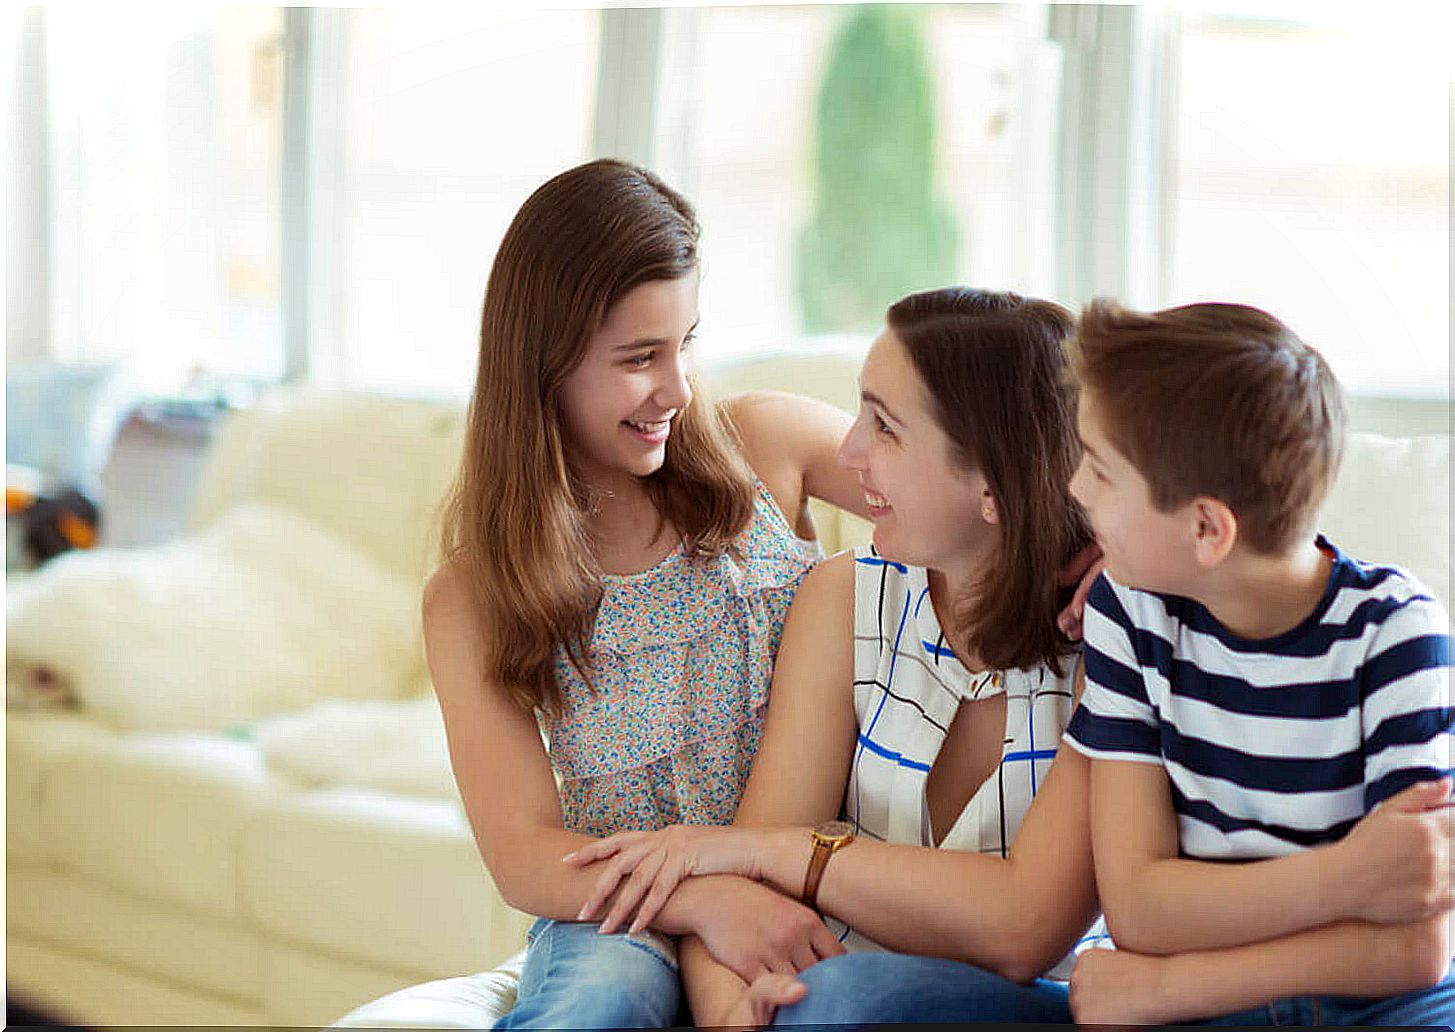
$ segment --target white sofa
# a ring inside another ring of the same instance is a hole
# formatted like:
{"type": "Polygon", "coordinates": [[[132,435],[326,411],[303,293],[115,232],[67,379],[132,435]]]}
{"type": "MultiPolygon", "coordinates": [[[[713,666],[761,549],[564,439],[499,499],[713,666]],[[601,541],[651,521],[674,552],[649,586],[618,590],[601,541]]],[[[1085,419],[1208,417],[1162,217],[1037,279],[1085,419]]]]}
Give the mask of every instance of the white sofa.
{"type": "MultiPolygon", "coordinates": [[[[7,715],[7,991],[19,1000],[78,1025],[324,1025],[369,1000],[416,982],[488,969],[519,950],[529,918],[504,906],[483,867],[458,802],[344,784],[304,785],[269,763],[257,742],[217,733],[119,733],[80,713],[7,715]]],[[[259,499],[290,507],[418,584],[430,568],[434,508],[457,458],[463,415],[459,405],[287,389],[232,417],[218,436],[188,522],[199,531],[242,502],[259,499]]],[[[1324,520],[1331,537],[1353,553],[1405,562],[1449,604],[1449,437],[1395,440],[1357,436],[1324,520]]],[[[787,356],[719,370],[710,379],[717,392],[779,386],[854,405],[857,364],[844,356],[787,356]]],[[[823,507],[817,519],[827,547],[864,539],[864,526],[823,507]]]]}
{"type": "MultiPolygon", "coordinates": [[[[420,981],[488,968],[518,950],[530,919],[504,906],[483,867],[457,799],[401,794],[355,784],[304,784],[270,763],[257,742],[222,733],[120,733],[82,713],[7,713],[7,991],[18,1000],[77,1024],[323,1025],[380,994],[420,981]]],[[[188,517],[188,531],[201,532],[244,501],[284,505],[418,585],[432,566],[435,507],[458,459],[464,406],[449,403],[286,389],[231,417],[216,438],[188,517]]],[[[857,366],[848,358],[789,359],[741,366],[715,378],[730,390],[782,384],[849,405],[857,366]]],[[[837,546],[843,514],[819,507],[818,526],[828,548],[837,546]]],[[[408,690],[428,696],[422,662],[408,690]]]]}

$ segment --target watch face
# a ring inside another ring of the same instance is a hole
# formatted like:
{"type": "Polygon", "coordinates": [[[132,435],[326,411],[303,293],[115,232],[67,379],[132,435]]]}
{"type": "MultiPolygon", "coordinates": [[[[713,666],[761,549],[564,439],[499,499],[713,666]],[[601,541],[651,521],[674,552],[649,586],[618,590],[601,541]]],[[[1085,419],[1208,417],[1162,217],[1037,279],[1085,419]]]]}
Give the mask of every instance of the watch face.
{"type": "Polygon", "coordinates": [[[853,826],[847,822],[839,820],[832,820],[820,824],[814,829],[816,837],[830,841],[835,841],[852,836],[854,831],[853,826]]]}

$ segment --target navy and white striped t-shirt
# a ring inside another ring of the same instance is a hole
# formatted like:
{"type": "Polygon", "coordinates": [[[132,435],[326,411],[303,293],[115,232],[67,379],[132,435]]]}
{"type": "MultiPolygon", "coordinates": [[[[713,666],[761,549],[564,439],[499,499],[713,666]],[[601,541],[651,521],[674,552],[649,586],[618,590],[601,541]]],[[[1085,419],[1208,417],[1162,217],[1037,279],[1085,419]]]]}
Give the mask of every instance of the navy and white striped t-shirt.
{"type": "Polygon", "coordinates": [[[1436,778],[1451,770],[1450,617],[1424,586],[1400,568],[1367,564],[1345,557],[1320,537],[1319,546],[1335,560],[1328,587],[1313,613],[1292,630],[1269,639],[1250,641],[1232,636],[1201,604],[1186,598],[1127,588],[1102,575],[1089,595],[1084,624],[1086,687],[1065,739],[1092,759],[1128,760],[1163,764],[1169,779],[1183,856],[1210,860],[1267,858],[1338,840],[1373,807],[1416,781],[1436,778]]]}

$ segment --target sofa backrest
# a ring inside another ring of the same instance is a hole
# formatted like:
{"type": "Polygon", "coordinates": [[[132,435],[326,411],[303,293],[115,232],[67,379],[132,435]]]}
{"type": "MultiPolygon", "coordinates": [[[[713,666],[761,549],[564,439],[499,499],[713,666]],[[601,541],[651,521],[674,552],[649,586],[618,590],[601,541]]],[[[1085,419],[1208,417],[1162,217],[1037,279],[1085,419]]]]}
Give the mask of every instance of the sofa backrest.
{"type": "Polygon", "coordinates": [[[447,402],[292,387],[269,392],[253,407],[230,414],[219,431],[191,507],[188,524],[193,531],[207,527],[238,502],[251,499],[286,505],[412,581],[421,582],[433,566],[437,550],[438,507],[457,466],[463,436],[464,406],[447,402]]]}
{"type": "MultiPolygon", "coordinates": [[[[200,530],[240,501],[251,499],[286,504],[404,576],[421,582],[437,561],[438,507],[458,463],[463,437],[463,403],[284,387],[228,418],[217,437],[193,505],[188,526],[200,530]]],[[[1395,438],[1352,433],[1339,478],[1323,510],[1320,526],[1340,548],[1361,559],[1398,563],[1412,569],[1450,609],[1450,436],[1395,438]]],[[[785,389],[814,396],[850,411],[857,407],[858,360],[851,355],[793,353],[738,362],[705,370],[700,379],[708,394],[718,397],[746,390],[785,389]]],[[[862,520],[814,502],[815,517],[826,552],[868,541],[870,527],[862,520]]]]}

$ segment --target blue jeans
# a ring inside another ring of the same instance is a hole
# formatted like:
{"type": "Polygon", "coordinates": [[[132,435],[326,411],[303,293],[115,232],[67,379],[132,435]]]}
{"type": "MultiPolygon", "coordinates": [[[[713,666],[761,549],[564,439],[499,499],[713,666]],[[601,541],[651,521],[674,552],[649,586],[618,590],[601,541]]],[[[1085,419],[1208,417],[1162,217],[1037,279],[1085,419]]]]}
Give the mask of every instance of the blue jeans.
{"type": "Polygon", "coordinates": [[[622,934],[600,935],[597,923],[573,923],[538,918],[528,933],[528,949],[519,985],[516,1006],[495,1025],[496,1029],[639,1028],[667,1028],[678,1022],[682,996],[676,963],[645,942],[622,934]]]}
{"type": "Polygon", "coordinates": [[[1289,1025],[1389,1027],[1393,1026],[1446,1027],[1455,1026],[1455,966],[1451,967],[1444,981],[1434,988],[1381,998],[1362,998],[1342,996],[1320,996],[1288,998],[1267,1005],[1199,1023],[1210,1026],[1289,1025]]]}
{"type": "Polygon", "coordinates": [[[960,1022],[1017,1022],[1071,1025],[1066,984],[1042,979],[1025,986],[966,964],[943,959],[885,952],[857,952],[829,958],[805,970],[798,977],[809,989],[802,1002],[778,1009],[773,1027],[828,1024],[851,1027],[890,1023],[960,1022]]]}

